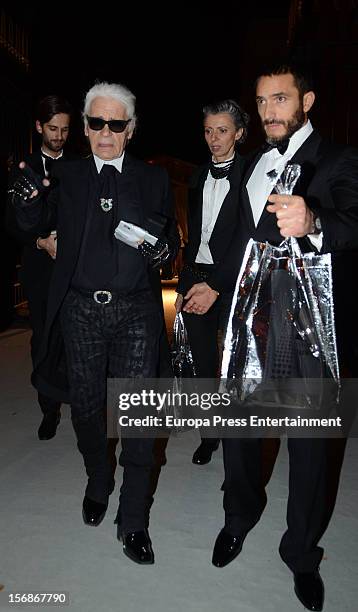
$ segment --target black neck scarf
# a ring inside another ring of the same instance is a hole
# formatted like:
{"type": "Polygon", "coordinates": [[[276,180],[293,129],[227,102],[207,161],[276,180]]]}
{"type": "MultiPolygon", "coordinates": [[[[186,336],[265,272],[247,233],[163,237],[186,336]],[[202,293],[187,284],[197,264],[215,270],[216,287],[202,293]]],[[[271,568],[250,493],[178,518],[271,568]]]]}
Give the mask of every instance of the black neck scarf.
{"type": "Polygon", "coordinates": [[[235,156],[234,158],[226,162],[222,166],[223,162],[216,163],[211,160],[210,167],[210,172],[213,178],[215,179],[219,179],[226,178],[229,174],[232,168],[235,161],[235,156]]]}

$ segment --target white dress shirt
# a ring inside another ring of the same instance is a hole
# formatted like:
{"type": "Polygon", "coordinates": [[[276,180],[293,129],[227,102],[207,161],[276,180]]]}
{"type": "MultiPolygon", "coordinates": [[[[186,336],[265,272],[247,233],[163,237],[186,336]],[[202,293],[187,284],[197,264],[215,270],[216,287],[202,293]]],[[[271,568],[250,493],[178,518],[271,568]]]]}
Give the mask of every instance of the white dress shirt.
{"type": "MultiPolygon", "coordinates": [[[[289,161],[313,131],[312,123],[308,120],[304,125],[291,136],[287,150],[283,155],[275,148],[263,154],[256,165],[247,184],[247,189],[255,225],[256,227],[266,205],[267,199],[271,193],[273,188],[272,182],[266,174],[272,170],[276,170],[278,176],[280,176],[289,161]]],[[[322,248],[323,233],[317,234],[309,234],[308,237],[314,246],[319,250],[322,248]]]]}
{"type": "MultiPolygon", "coordinates": [[[[203,189],[201,240],[195,262],[203,264],[214,264],[208,243],[210,239],[224,200],[230,189],[230,183],[227,177],[219,179],[214,179],[209,170],[203,189]]],[[[234,156],[215,166],[219,168],[235,157],[234,156]]]]}
{"type": "Polygon", "coordinates": [[[98,173],[100,173],[104,164],[106,164],[114,166],[120,173],[122,172],[122,168],[125,152],[124,150],[122,154],[120,157],[119,157],[112,160],[104,160],[93,154],[94,159],[98,173]]]}

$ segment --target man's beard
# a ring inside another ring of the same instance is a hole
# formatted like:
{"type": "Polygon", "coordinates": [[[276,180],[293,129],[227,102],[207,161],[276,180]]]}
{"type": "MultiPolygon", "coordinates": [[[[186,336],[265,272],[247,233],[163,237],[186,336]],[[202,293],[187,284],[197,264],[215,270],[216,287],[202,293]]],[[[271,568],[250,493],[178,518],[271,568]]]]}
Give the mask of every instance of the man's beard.
{"type": "Polygon", "coordinates": [[[64,141],[62,140],[55,140],[57,141],[52,140],[44,139],[44,144],[50,151],[57,152],[62,150],[64,143],[64,141]]]}
{"type": "Polygon", "coordinates": [[[286,132],[283,136],[277,137],[268,137],[264,129],[266,138],[266,142],[272,145],[276,145],[291,138],[291,136],[303,126],[305,122],[305,114],[301,103],[299,107],[292,118],[287,121],[279,120],[265,120],[262,124],[263,130],[265,125],[270,125],[271,123],[280,124],[286,127],[286,132]]]}

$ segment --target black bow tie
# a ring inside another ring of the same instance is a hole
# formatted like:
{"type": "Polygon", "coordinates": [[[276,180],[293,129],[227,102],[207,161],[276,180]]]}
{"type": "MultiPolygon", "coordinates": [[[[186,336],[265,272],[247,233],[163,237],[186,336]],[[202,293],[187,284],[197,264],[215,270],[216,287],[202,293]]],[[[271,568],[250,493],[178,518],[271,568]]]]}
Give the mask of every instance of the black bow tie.
{"type": "Polygon", "coordinates": [[[271,144],[266,142],[263,146],[263,152],[265,153],[271,150],[276,148],[281,155],[282,155],[286,152],[289,145],[290,140],[289,138],[281,141],[275,144],[271,144]]]}

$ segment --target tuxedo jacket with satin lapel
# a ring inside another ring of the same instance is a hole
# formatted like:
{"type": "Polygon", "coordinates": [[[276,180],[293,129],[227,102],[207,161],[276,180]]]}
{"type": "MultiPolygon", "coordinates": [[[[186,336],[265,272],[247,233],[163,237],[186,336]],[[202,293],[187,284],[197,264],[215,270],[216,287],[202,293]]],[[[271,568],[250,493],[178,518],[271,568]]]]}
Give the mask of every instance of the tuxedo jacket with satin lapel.
{"type": "MultiPolygon", "coordinates": [[[[301,175],[292,194],[302,196],[309,207],[317,213],[321,220],[324,238],[321,253],[329,252],[333,254],[334,266],[344,254],[346,260],[355,257],[358,246],[358,150],[351,147],[339,146],[324,142],[317,132],[313,131],[307,139],[297,151],[290,161],[301,165],[301,175]]],[[[283,240],[276,222],[276,215],[267,211],[265,206],[258,223],[255,227],[247,189],[247,183],[262,154],[262,149],[253,156],[243,179],[240,197],[240,208],[239,217],[232,242],[226,254],[225,260],[213,276],[211,286],[220,291],[232,289],[237,277],[248,240],[252,238],[257,241],[268,242],[278,245],[283,240]]],[[[316,250],[307,237],[298,239],[302,252],[311,252],[316,250]]]]}
{"type": "MultiPolygon", "coordinates": [[[[239,192],[245,164],[244,159],[236,153],[234,166],[228,177],[230,188],[223,202],[209,241],[209,248],[215,265],[219,265],[222,261],[229,244],[230,244],[238,219],[238,214],[239,192]]],[[[200,167],[194,174],[189,185],[188,198],[187,218],[188,222],[188,242],[185,248],[184,257],[184,263],[194,264],[200,245],[201,237],[203,206],[203,192],[210,165],[207,164],[200,167]]],[[[177,290],[180,293],[186,292],[190,287],[192,283],[190,280],[185,278],[185,271],[180,275],[177,290]]]]}
{"type": "MultiPolygon", "coordinates": [[[[293,193],[304,198],[308,206],[318,214],[322,222],[323,238],[322,253],[332,252],[333,293],[335,309],[337,338],[339,354],[352,372],[357,368],[355,355],[357,350],[358,340],[358,328],[354,313],[358,297],[357,282],[358,256],[358,149],[334,145],[323,141],[315,130],[297,151],[290,161],[301,165],[301,174],[293,193]]],[[[278,246],[283,240],[276,223],[276,215],[268,212],[265,206],[256,228],[254,224],[247,188],[247,183],[262,153],[262,149],[253,158],[242,183],[239,220],[234,233],[234,237],[223,264],[214,273],[208,284],[220,292],[232,290],[239,272],[247,243],[250,238],[263,242],[267,241],[278,246]]],[[[308,238],[297,239],[303,252],[313,252],[315,248],[308,238]]]]}
{"type": "MultiPolygon", "coordinates": [[[[18,222],[25,229],[35,228],[38,232],[52,225],[57,228],[57,255],[50,286],[46,325],[42,344],[39,351],[32,380],[37,389],[41,386],[42,392],[63,401],[67,401],[66,393],[60,395],[60,386],[65,390],[67,382],[65,374],[55,390],[44,386],[44,381],[49,381],[53,372],[60,369],[64,366],[58,361],[63,353],[62,340],[58,331],[58,313],[63,300],[71,284],[80,252],[89,203],[90,173],[94,163],[93,156],[87,158],[69,162],[55,167],[52,176],[59,183],[50,193],[46,201],[31,203],[17,211],[18,222]]],[[[167,173],[163,168],[145,163],[134,158],[126,152],[123,162],[122,172],[117,182],[119,198],[126,212],[126,220],[139,225],[145,225],[145,220],[161,214],[168,219],[164,232],[170,244],[176,248],[179,246],[179,238],[174,217],[174,203],[167,173]]],[[[155,294],[159,300],[160,288],[160,278],[158,272],[148,273],[155,294]]]]}

